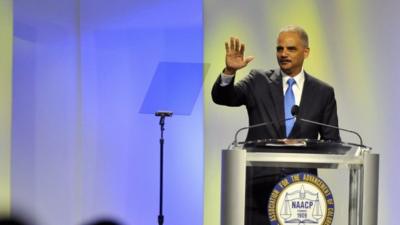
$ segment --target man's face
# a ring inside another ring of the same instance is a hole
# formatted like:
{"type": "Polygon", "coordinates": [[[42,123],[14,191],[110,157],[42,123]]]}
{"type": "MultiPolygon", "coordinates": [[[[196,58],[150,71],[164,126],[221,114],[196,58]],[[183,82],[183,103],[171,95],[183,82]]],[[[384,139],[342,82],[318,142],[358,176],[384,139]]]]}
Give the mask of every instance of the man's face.
{"type": "Polygon", "coordinates": [[[305,47],[299,35],[295,32],[283,32],[278,35],[276,53],[278,62],[280,67],[283,72],[290,76],[297,75],[301,71],[303,64],[304,59],[308,57],[309,52],[309,48],[305,47]]]}

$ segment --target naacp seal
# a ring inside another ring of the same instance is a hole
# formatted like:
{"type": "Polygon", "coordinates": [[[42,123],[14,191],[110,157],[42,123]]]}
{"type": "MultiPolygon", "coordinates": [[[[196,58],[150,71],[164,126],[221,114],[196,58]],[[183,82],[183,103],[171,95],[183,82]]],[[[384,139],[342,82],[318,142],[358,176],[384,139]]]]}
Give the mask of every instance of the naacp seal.
{"type": "Polygon", "coordinates": [[[320,178],[312,174],[304,173],[299,173],[290,175],[282,179],[274,188],[270,196],[268,207],[268,214],[271,225],[331,225],[334,214],[334,202],[332,193],[324,181],[320,178]]]}

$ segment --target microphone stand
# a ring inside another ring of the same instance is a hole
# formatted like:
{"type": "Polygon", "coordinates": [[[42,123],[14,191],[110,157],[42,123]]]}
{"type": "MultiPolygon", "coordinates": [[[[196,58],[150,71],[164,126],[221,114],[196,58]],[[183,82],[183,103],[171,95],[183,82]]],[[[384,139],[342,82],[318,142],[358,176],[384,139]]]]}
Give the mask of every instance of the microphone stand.
{"type": "Polygon", "coordinates": [[[160,121],[159,122],[161,134],[159,142],[160,144],[160,178],[159,197],[159,208],[158,223],[159,225],[163,225],[164,221],[163,208],[163,168],[164,164],[163,160],[164,156],[164,133],[165,127],[164,129],[165,121],[165,117],[169,117],[172,116],[172,112],[157,112],[156,111],[155,116],[160,117],[160,121]]]}

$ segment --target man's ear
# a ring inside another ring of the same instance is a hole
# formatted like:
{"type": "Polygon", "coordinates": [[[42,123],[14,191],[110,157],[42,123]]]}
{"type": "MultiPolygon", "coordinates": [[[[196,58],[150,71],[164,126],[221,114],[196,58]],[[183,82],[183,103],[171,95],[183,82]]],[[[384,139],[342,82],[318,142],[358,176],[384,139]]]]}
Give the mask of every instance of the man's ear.
{"type": "Polygon", "coordinates": [[[308,57],[310,52],[310,48],[305,48],[304,51],[304,55],[306,59],[308,57]]]}

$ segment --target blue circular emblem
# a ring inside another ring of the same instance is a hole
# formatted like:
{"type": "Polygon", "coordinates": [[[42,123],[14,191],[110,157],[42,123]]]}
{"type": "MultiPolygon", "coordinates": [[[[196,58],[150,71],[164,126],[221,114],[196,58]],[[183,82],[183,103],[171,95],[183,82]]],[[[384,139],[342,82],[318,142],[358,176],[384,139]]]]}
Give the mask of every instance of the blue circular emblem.
{"type": "Polygon", "coordinates": [[[295,224],[308,225],[331,225],[333,220],[334,212],[334,202],[332,193],[326,183],[320,178],[312,174],[306,173],[298,173],[287,176],[277,183],[271,193],[268,204],[268,215],[271,225],[291,225],[295,224]]]}

